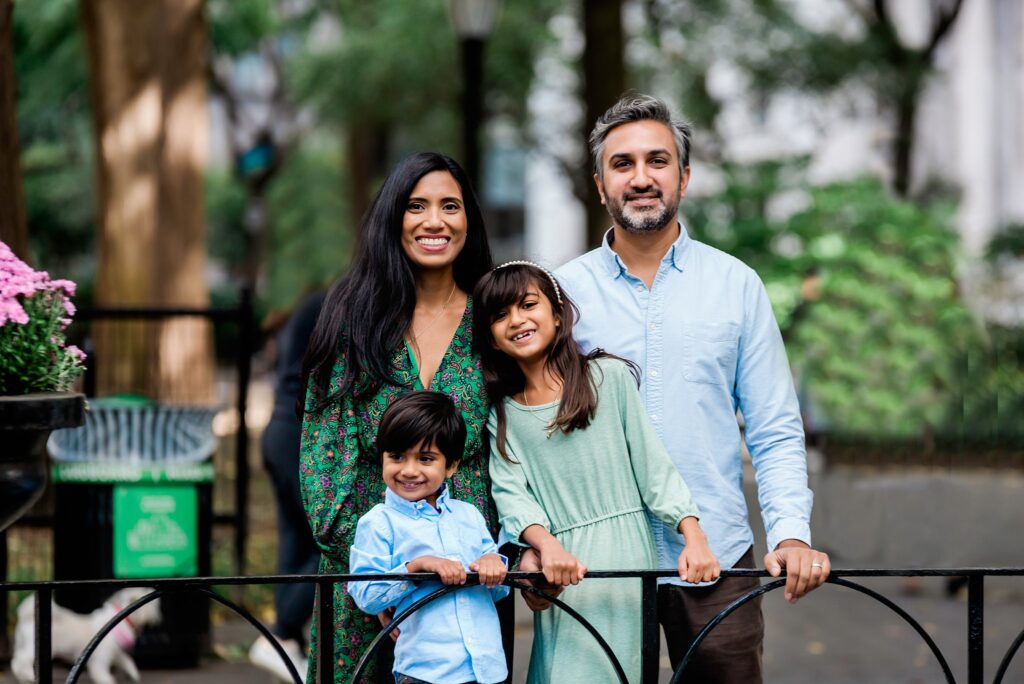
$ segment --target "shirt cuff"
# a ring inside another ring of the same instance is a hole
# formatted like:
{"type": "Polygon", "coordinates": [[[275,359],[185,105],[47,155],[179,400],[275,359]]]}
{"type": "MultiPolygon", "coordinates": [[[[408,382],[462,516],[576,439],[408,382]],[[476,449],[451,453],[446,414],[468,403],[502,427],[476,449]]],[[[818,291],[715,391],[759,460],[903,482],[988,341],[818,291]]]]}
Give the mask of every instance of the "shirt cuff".
{"type": "Polygon", "coordinates": [[[776,522],[767,534],[767,544],[769,551],[774,551],[781,542],[787,539],[793,539],[804,542],[811,547],[811,534],[808,522],[802,519],[796,518],[784,518],[776,522]]]}

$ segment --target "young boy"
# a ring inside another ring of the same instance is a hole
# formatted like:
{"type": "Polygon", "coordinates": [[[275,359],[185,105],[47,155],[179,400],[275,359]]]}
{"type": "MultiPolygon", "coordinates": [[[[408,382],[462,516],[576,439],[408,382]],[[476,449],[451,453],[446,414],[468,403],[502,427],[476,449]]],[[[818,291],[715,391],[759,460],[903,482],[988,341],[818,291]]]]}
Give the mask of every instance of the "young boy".
{"type": "MultiPolygon", "coordinates": [[[[465,445],[466,429],[459,411],[447,396],[438,392],[416,391],[397,399],[385,411],[378,430],[377,447],[382,459],[383,478],[387,487],[385,500],[360,518],[350,553],[350,573],[398,573],[437,572],[444,584],[465,584],[467,568],[479,573],[481,585],[455,591],[424,606],[402,623],[395,648],[394,673],[397,684],[478,682],[482,684],[504,682],[507,672],[498,619],[493,603],[509,594],[509,587],[500,584],[506,575],[506,559],[498,553],[481,514],[473,505],[449,498],[446,481],[456,470],[465,445]]],[[[441,586],[441,582],[371,581],[348,582],[347,591],[362,611],[375,615],[392,607],[399,613],[441,586]]]]}

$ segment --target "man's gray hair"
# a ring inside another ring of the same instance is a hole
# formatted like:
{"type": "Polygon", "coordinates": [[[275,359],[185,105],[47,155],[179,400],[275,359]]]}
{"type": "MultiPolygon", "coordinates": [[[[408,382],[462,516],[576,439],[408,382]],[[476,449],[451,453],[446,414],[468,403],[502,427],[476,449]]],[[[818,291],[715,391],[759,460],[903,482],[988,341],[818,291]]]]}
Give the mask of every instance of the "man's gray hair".
{"type": "Polygon", "coordinates": [[[589,144],[594,163],[594,171],[599,178],[603,178],[602,161],[605,139],[614,128],[624,124],[640,121],[655,121],[666,125],[672,133],[674,139],[681,173],[689,163],[689,157],[692,135],[692,127],[686,122],[672,117],[669,107],[663,100],[649,95],[631,93],[624,96],[599,117],[589,137],[589,144]]]}

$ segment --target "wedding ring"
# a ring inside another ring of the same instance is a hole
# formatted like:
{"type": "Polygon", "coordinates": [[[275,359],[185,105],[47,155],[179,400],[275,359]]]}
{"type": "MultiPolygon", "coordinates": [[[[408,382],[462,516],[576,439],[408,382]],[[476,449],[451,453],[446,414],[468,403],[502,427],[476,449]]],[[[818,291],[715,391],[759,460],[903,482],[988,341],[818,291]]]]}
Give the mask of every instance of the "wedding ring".
{"type": "Polygon", "coordinates": [[[824,566],[820,563],[814,562],[811,564],[811,568],[812,567],[822,568],[824,566]]]}

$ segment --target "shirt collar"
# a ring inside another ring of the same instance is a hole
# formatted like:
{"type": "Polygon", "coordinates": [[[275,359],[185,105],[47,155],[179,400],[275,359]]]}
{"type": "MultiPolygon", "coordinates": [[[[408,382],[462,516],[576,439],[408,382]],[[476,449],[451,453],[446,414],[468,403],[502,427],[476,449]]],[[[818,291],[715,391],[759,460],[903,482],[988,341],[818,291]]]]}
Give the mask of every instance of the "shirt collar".
{"type": "MultiPolygon", "coordinates": [[[[612,249],[611,245],[614,239],[614,227],[608,229],[604,235],[600,249],[601,256],[609,274],[613,279],[627,272],[627,268],[617,253],[612,249]]],[[[679,220],[680,234],[670,247],[663,258],[662,263],[670,265],[679,271],[683,271],[683,265],[690,239],[684,224],[679,220]]]]}
{"type": "Polygon", "coordinates": [[[432,514],[438,515],[438,510],[451,512],[452,508],[449,501],[449,490],[446,482],[436,500],[437,511],[424,500],[408,501],[395,493],[390,489],[386,489],[385,500],[386,505],[414,518],[432,514]]]}

